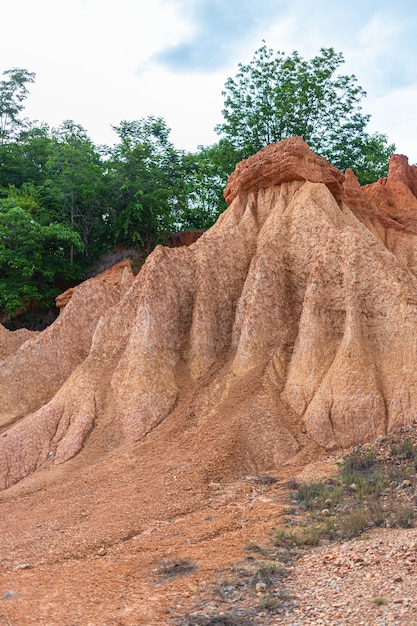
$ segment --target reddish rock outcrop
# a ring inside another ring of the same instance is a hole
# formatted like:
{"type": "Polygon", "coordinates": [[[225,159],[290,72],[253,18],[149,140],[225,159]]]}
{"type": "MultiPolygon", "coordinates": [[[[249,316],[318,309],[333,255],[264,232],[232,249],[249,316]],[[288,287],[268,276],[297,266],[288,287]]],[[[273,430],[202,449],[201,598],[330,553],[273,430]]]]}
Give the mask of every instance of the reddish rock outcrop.
{"type": "Polygon", "coordinates": [[[0,485],[5,488],[38,468],[57,465],[74,457],[84,447],[105,454],[124,442],[146,442],[145,436],[169,418],[171,425],[190,417],[184,438],[184,457],[198,444],[200,462],[208,476],[233,475],[251,468],[264,471],[284,464],[309,442],[324,448],[347,447],[413,422],[417,414],[417,288],[416,169],[395,155],[387,180],[361,189],[351,171],[344,175],[312,152],[300,138],[292,138],[266,148],[237,167],[224,192],[230,206],[217,223],[191,246],[171,249],[158,246],[135,278],[130,274],[109,283],[97,277],[77,288],[57,322],[1,363],[0,386],[2,401],[0,448],[0,485]]]}
{"type": "Polygon", "coordinates": [[[73,286],[62,293],[58,295],[55,299],[56,307],[60,309],[60,314],[72,297],[74,293],[75,289],[73,286]]]}
{"type": "MultiPolygon", "coordinates": [[[[41,333],[31,333],[36,336],[21,343],[20,347],[0,362],[0,395],[1,399],[0,414],[0,462],[3,486],[10,484],[38,467],[48,456],[51,451],[51,439],[56,447],[70,427],[71,421],[61,422],[61,428],[48,417],[48,403],[55,395],[87,357],[91,348],[92,337],[103,314],[107,309],[117,303],[130,286],[133,276],[129,264],[124,261],[100,275],[83,283],[74,289],[73,296],[58,319],[41,333]],[[35,416],[40,409],[46,420],[37,420],[35,416]]],[[[21,331],[17,331],[17,337],[22,337],[21,331]]]]}
{"type": "Polygon", "coordinates": [[[306,143],[300,137],[292,137],[277,144],[268,145],[253,157],[238,163],[234,173],[230,176],[224,193],[226,201],[229,205],[241,192],[255,191],[293,181],[310,181],[324,184],[336,195],[340,194],[344,180],[344,176],[339,170],[328,163],[324,158],[317,155],[310,150],[306,150],[306,143]]]}
{"type": "Polygon", "coordinates": [[[169,236],[167,240],[167,245],[171,247],[176,247],[189,246],[200,238],[204,231],[180,231],[169,236]]]}
{"type": "Polygon", "coordinates": [[[368,186],[364,187],[364,191],[367,197],[374,205],[378,207],[379,211],[406,228],[410,228],[413,233],[417,228],[417,167],[409,165],[407,157],[403,155],[393,155],[390,162],[388,177],[368,186]]]}
{"type": "Polygon", "coordinates": [[[0,360],[3,359],[10,354],[12,354],[26,341],[30,338],[32,338],[38,333],[25,329],[21,329],[14,331],[10,331],[0,324],[0,360]]]}

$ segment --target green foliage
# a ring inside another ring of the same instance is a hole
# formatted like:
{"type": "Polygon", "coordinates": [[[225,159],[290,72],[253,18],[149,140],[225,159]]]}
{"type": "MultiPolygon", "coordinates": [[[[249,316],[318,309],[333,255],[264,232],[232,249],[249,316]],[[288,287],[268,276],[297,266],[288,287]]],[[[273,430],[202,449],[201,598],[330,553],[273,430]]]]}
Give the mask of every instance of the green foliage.
{"type": "Polygon", "coordinates": [[[151,116],[134,121],[122,121],[119,127],[114,127],[121,141],[112,151],[109,166],[109,177],[113,195],[114,204],[117,208],[114,220],[114,244],[139,245],[149,249],[162,240],[165,234],[174,229],[185,204],[184,178],[182,174],[182,153],[176,150],[169,139],[169,129],[163,119],[151,116]]]}
{"type": "Polygon", "coordinates": [[[387,176],[389,163],[391,155],[395,152],[395,144],[389,144],[387,136],[380,133],[375,133],[371,136],[364,132],[360,139],[360,149],[355,158],[350,164],[346,163],[345,169],[348,167],[352,169],[356,175],[360,184],[364,185],[372,183],[379,179],[387,176]]]}
{"type": "Polygon", "coordinates": [[[30,125],[21,131],[17,137],[0,145],[0,187],[6,188],[11,185],[18,188],[24,185],[31,184],[38,187],[42,187],[47,176],[46,163],[50,157],[54,141],[51,136],[49,127],[45,125],[38,126],[30,125]]]}
{"type": "Polygon", "coordinates": [[[276,596],[272,594],[266,594],[265,596],[261,596],[258,600],[259,605],[261,609],[271,612],[275,612],[279,608],[280,604],[280,600],[276,596]]]}
{"type": "Polygon", "coordinates": [[[104,189],[105,184],[104,167],[100,155],[82,127],[71,120],[67,120],[59,128],[52,131],[52,140],[50,146],[49,157],[45,165],[46,176],[41,193],[43,203],[54,216],[54,220],[70,225],[71,229],[79,233],[84,244],[83,251],[85,261],[89,260],[91,247],[96,253],[101,251],[100,241],[104,234],[108,217],[108,200],[105,196],[104,189]]]}
{"type": "Polygon", "coordinates": [[[83,246],[80,237],[63,224],[49,224],[45,226],[34,220],[30,213],[19,206],[15,198],[0,200],[0,308],[10,315],[15,314],[16,310],[24,307],[25,303],[34,301],[44,305],[50,304],[59,291],[56,286],[56,280],[75,280],[81,277],[80,268],[70,264],[68,258],[68,251],[71,246],[81,251],[83,246]]]}
{"type": "Polygon", "coordinates": [[[23,103],[28,94],[27,83],[33,83],[35,79],[35,74],[25,69],[18,68],[14,68],[3,72],[4,79],[0,83],[0,144],[13,135],[16,131],[23,123],[19,116],[24,107],[23,103]]]}
{"type": "Polygon", "coordinates": [[[207,147],[200,147],[197,153],[184,155],[183,161],[184,165],[184,175],[187,186],[187,203],[186,208],[181,217],[181,225],[185,228],[198,229],[211,227],[219,216],[227,207],[223,194],[228,178],[235,168],[237,162],[243,158],[242,154],[238,152],[228,139],[221,139],[218,143],[207,147]]]}
{"type": "Polygon", "coordinates": [[[341,479],[346,486],[355,485],[355,492],[357,500],[361,500],[370,494],[379,495],[384,487],[384,478],[380,470],[375,455],[371,449],[366,451],[361,448],[357,448],[349,455],[344,459],[341,470],[341,479]]]}
{"type": "Polygon", "coordinates": [[[353,473],[368,474],[376,465],[376,458],[373,450],[364,451],[362,448],[358,447],[350,454],[343,458],[341,476],[344,477],[349,476],[353,473]]]}
{"type": "Polygon", "coordinates": [[[337,482],[331,481],[323,482],[319,481],[314,482],[300,483],[293,484],[292,487],[295,491],[294,496],[302,509],[308,511],[325,509],[326,508],[334,508],[338,503],[344,489],[337,482]]]}
{"type": "Polygon", "coordinates": [[[178,626],[253,626],[253,620],[241,615],[234,611],[218,613],[209,613],[186,615],[182,617],[178,623],[178,626]]]}
{"type": "Polygon", "coordinates": [[[394,444],[391,449],[391,456],[398,457],[403,460],[411,460],[417,463],[417,447],[411,439],[405,439],[398,444],[394,444]]]}
{"type": "Polygon", "coordinates": [[[252,62],[246,65],[240,64],[236,77],[227,79],[223,94],[225,98],[223,114],[225,121],[217,126],[217,131],[228,139],[236,150],[247,157],[267,145],[295,135],[301,136],[315,152],[325,157],[339,169],[344,170],[349,167],[355,170],[365,182],[376,180],[387,165],[387,156],[394,146],[386,146],[386,136],[378,134],[371,136],[364,131],[370,117],[362,113],[361,100],[367,94],[357,83],[356,76],[336,74],[344,59],[342,53],[336,53],[333,48],[322,48],[319,55],[308,61],[304,59],[295,51],[287,57],[281,52],[276,53],[264,45],[255,52],[252,62]]]}

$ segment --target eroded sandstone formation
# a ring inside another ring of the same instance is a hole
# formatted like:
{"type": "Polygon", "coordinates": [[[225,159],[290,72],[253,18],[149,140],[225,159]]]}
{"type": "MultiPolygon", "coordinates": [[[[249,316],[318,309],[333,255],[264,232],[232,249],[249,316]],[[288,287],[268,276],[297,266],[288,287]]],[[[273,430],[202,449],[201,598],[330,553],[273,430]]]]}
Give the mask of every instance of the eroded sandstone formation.
{"type": "Polygon", "coordinates": [[[105,436],[109,448],[138,441],[169,416],[189,415],[192,436],[202,442],[205,461],[232,473],[251,466],[260,470],[281,466],[309,441],[324,448],[347,447],[413,422],[417,414],[417,171],[403,156],[393,155],[388,179],[362,189],[351,171],[344,175],[310,150],[301,138],[291,138],[269,147],[238,165],[224,193],[230,205],[217,223],[191,246],[171,249],[158,246],[135,278],[126,267],[110,281],[98,276],[75,289],[59,318],[51,327],[24,343],[0,362],[0,486],[5,488],[39,468],[62,464],[105,436]]]}
{"type": "Polygon", "coordinates": [[[0,324],[0,359],[3,359],[10,354],[12,354],[17,351],[20,346],[27,340],[34,337],[37,333],[26,329],[19,329],[15,331],[10,331],[0,324]]]}

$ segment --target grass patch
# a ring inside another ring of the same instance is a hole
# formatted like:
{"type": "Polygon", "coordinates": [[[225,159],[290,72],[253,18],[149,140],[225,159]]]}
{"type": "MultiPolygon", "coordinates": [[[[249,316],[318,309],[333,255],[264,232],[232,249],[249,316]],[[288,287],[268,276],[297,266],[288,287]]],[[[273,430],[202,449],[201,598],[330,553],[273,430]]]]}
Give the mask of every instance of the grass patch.
{"type": "Polygon", "coordinates": [[[390,452],[392,457],[398,457],[404,460],[410,460],[416,462],[417,460],[417,447],[411,439],[408,438],[403,440],[398,443],[394,443],[391,448],[390,452]]]}
{"type": "Polygon", "coordinates": [[[288,576],[288,570],[285,564],[272,561],[268,562],[264,562],[260,563],[256,572],[253,578],[252,584],[255,585],[259,582],[264,583],[268,586],[279,581],[288,576]]]}
{"type": "Polygon", "coordinates": [[[162,577],[168,578],[172,578],[178,576],[188,575],[189,574],[196,569],[196,565],[190,561],[186,559],[180,559],[176,561],[165,562],[161,566],[157,571],[158,575],[162,577]]]}
{"type": "Polygon", "coordinates": [[[410,506],[399,504],[390,507],[389,516],[390,526],[398,528],[409,528],[413,527],[416,516],[414,509],[410,506]]]}
{"type": "Polygon", "coordinates": [[[277,478],[272,476],[266,475],[257,475],[253,480],[254,483],[260,485],[271,485],[276,483],[277,482],[277,478]]]}
{"type": "MultiPolygon", "coordinates": [[[[178,626],[252,626],[265,621],[279,620],[281,615],[289,615],[297,604],[286,585],[286,578],[299,557],[309,548],[325,542],[344,541],[360,536],[373,527],[397,527],[408,528],[414,525],[417,511],[416,446],[410,438],[415,435],[409,429],[410,439],[403,441],[404,435],[398,434],[379,440],[374,450],[368,446],[358,446],[340,462],[339,472],[334,478],[321,481],[303,482],[293,479],[287,482],[290,503],[283,517],[286,526],[275,531],[273,546],[264,546],[251,539],[245,547],[247,553],[244,560],[224,572],[228,576],[213,583],[212,591],[216,602],[211,608],[212,613],[203,613],[201,604],[199,613],[181,617],[178,626]],[[227,609],[234,607],[233,612],[221,612],[222,605],[227,609]],[[261,612],[271,615],[260,616],[261,612]]],[[[375,606],[383,606],[386,602],[385,598],[370,596],[369,601],[375,606]]],[[[174,564],[174,571],[171,564],[162,571],[170,576],[179,573],[178,563],[174,564]]],[[[259,475],[250,479],[260,485],[268,485],[269,479],[259,475]]]]}
{"type": "Polygon", "coordinates": [[[276,532],[275,539],[275,545],[278,547],[290,549],[295,547],[316,546],[325,535],[325,531],[323,526],[319,524],[313,524],[313,523],[303,527],[299,527],[293,531],[280,530],[276,532]]]}
{"type": "Polygon", "coordinates": [[[251,552],[259,554],[263,554],[264,552],[264,548],[263,548],[256,543],[251,541],[250,540],[246,546],[245,545],[245,549],[247,552],[251,552]]]}
{"type": "Polygon", "coordinates": [[[258,601],[259,605],[262,610],[270,612],[274,612],[278,610],[282,601],[276,596],[272,594],[267,594],[264,596],[260,597],[258,601]]]}
{"type": "Polygon", "coordinates": [[[237,612],[226,612],[221,614],[217,613],[195,615],[183,617],[178,623],[178,626],[254,626],[254,622],[250,620],[245,616],[237,612]]]}
{"type": "Polygon", "coordinates": [[[339,484],[332,480],[321,482],[297,483],[295,480],[292,484],[293,492],[292,491],[293,501],[297,502],[299,507],[305,511],[309,511],[320,510],[328,508],[334,508],[338,503],[343,492],[343,487],[339,484]]]}
{"type": "Polygon", "coordinates": [[[371,450],[364,451],[361,447],[357,447],[353,452],[344,458],[342,465],[342,469],[341,473],[342,477],[347,473],[369,474],[375,466],[377,462],[375,453],[371,450]]]}
{"type": "Polygon", "coordinates": [[[291,492],[291,504],[297,503],[298,509],[305,514],[291,519],[292,529],[279,529],[275,535],[275,546],[289,550],[317,545],[324,541],[347,540],[359,536],[366,530],[373,527],[395,527],[408,528],[413,526],[416,518],[416,509],[413,496],[416,486],[417,447],[410,438],[393,444],[386,458],[372,450],[359,446],[341,462],[339,474],[335,479],[302,483],[292,480],[287,484],[291,492]]]}

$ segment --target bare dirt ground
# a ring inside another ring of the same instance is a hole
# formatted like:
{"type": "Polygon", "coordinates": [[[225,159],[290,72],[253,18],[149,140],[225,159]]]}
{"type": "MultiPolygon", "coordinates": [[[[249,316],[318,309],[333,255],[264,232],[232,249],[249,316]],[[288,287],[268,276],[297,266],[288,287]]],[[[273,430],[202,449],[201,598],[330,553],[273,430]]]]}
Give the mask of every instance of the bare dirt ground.
{"type": "Polygon", "coordinates": [[[105,429],[92,436],[87,447],[71,461],[59,466],[45,467],[0,494],[0,624],[9,626],[44,625],[160,625],[173,623],[196,606],[215,608],[214,603],[230,608],[211,592],[214,581],[224,581],[236,564],[248,557],[247,547],[252,543],[270,545],[274,527],[278,526],[286,505],[286,481],[293,469],[275,475],[276,482],[251,472],[230,478],[235,461],[229,446],[226,459],[210,445],[209,437],[195,436],[188,416],[186,425],[177,417],[164,422],[139,443],[128,447],[118,446],[105,429]]]}
{"type": "Polygon", "coordinates": [[[82,452],[76,459],[51,471],[47,468],[0,494],[1,533],[0,538],[0,626],[48,625],[71,626],[136,626],[143,625],[226,626],[258,624],[326,625],[360,624],[370,626],[390,624],[417,624],[415,613],[417,581],[417,530],[376,529],[357,540],[295,552],[273,553],[273,530],[284,527],[289,504],[288,480],[294,476],[308,481],[334,474],[336,457],[317,455],[317,450],[308,450],[280,472],[265,474],[250,473],[230,480],[210,479],[204,457],[182,447],[180,439],[167,427],[172,446],[167,455],[167,438],[150,436],[139,445],[112,452],[105,456],[91,454],[85,459],[82,452]],[[270,602],[272,593],[281,600],[278,604],[270,602]]]}
{"type": "Polygon", "coordinates": [[[86,468],[82,475],[69,475],[64,466],[51,483],[46,473],[4,492],[0,502],[1,520],[0,624],[95,624],[168,624],[170,618],[186,611],[193,603],[199,592],[245,556],[245,548],[251,541],[270,543],[271,532],[283,510],[283,486],[280,482],[270,485],[257,484],[256,478],[246,477],[229,484],[211,483],[186,487],[179,469],[143,478],[141,465],[137,465],[133,449],[123,457],[96,468],[86,468]],[[186,575],[175,575],[175,564],[188,564],[192,571],[186,575]]]}

